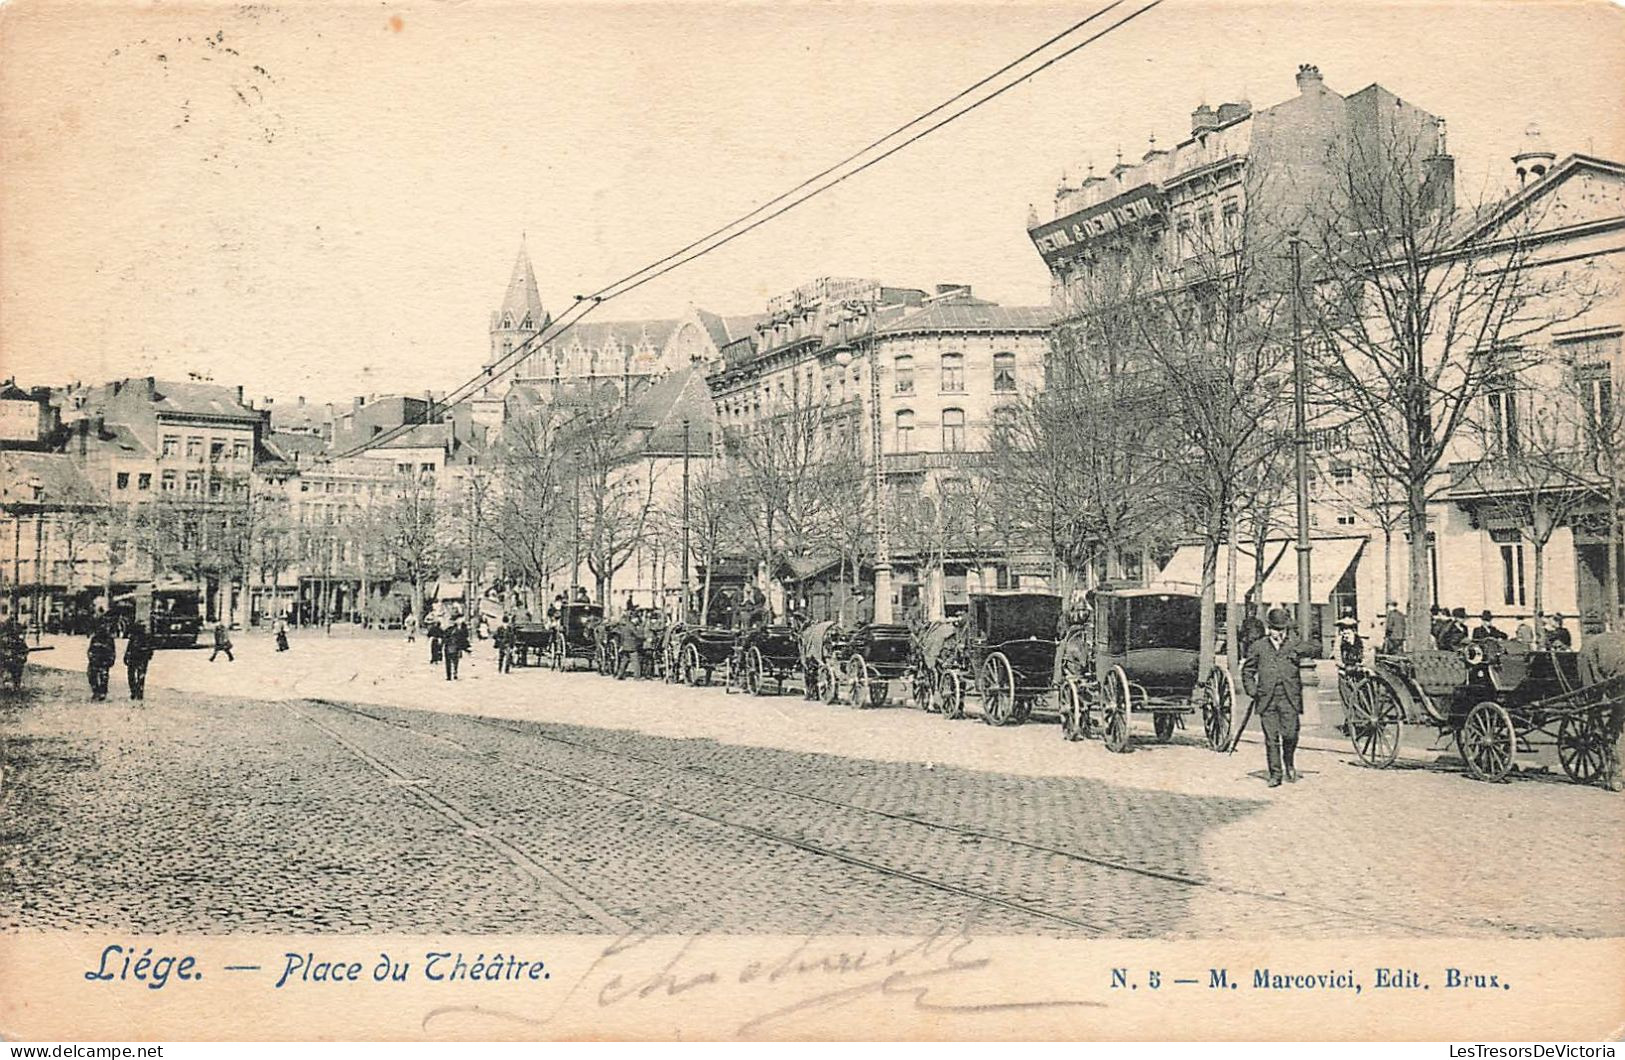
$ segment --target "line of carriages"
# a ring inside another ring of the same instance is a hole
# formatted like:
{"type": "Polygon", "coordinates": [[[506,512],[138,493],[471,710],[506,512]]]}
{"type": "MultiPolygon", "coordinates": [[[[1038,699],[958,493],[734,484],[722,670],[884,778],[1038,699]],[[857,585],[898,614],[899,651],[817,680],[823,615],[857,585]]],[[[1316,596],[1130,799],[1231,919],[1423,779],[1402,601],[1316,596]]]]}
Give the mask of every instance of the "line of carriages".
{"type": "Polygon", "coordinates": [[[1062,734],[1070,741],[1099,736],[1111,751],[1129,751],[1136,720],[1147,719],[1157,742],[1168,742],[1187,720],[1199,715],[1205,740],[1213,749],[1227,749],[1235,691],[1228,672],[1216,667],[1205,684],[1196,683],[1200,599],[1189,594],[1147,589],[1115,589],[1093,593],[1095,605],[1082,621],[1062,622],[1062,599],[1053,593],[1012,591],[971,595],[967,612],[959,618],[912,629],[906,625],[869,623],[849,628],[827,620],[802,627],[772,623],[741,628],[666,623],[653,611],[607,620],[600,605],[576,602],[563,606],[556,622],[516,624],[511,645],[515,663],[564,670],[587,669],[618,678],[651,678],[703,687],[720,677],[727,691],[756,695],[781,694],[798,688],[805,698],[869,708],[904,701],[951,719],[966,718],[968,705],[978,704],[983,721],[998,726],[1021,724],[1038,711],[1060,717],[1062,734]]]}
{"type": "MultiPolygon", "coordinates": [[[[949,719],[965,718],[973,704],[984,722],[996,726],[1021,724],[1038,712],[1055,717],[1067,741],[1099,738],[1110,752],[1128,752],[1140,734],[1162,744],[1199,725],[1201,743],[1218,752],[1234,749],[1237,693],[1233,676],[1220,664],[1198,682],[1201,629],[1199,595],[1164,588],[1096,589],[1086,612],[1063,617],[1059,595],[1019,591],[973,594],[962,617],[921,627],[870,623],[851,628],[827,620],[802,627],[770,624],[738,628],[664,623],[654,612],[607,621],[599,605],[567,604],[556,623],[516,626],[513,647],[517,665],[546,665],[558,670],[589,668],[622,679],[640,677],[704,687],[720,677],[727,691],[756,695],[782,694],[798,687],[805,698],[863,708],[904,701],[949,719]]],[[[1533,651],[1516,642],[1491,642],[1450,650],[1377,655],[1372,664],[1342,669],[1339,688],[1352,747],[1362,763],[1381,769],[1396,761],[1404,725],[1432,725],[1443,740],[1453,738],[1470,775],[1491,781],[1506,778],[1516,756],[1550,744],[1567,776],[1579,783],[1593,783],[1605,772],[1610,716],[1625,704],[1625,674],[1594,673],[1572,652],[1533,651]]]]}

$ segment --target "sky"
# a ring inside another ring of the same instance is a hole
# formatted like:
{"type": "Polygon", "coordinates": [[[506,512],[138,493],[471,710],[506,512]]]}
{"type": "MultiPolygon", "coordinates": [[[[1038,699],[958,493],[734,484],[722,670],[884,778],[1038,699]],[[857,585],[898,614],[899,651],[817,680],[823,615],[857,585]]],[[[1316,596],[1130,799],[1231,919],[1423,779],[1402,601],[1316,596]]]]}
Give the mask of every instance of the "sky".
{"type": "MultiPolygon", "coordinates": [[[[477,372],[488,348],[487,331],[523,234],[549,309],[636,269],[784,190],[1002,65],[1104,2],[979,4],[512,3],[189,4],[172,6],[13,1],[0,6],[0,367],[25,385],[200,372],[259,396],[341,402],[354,395],[450,388],[477,372]]],[[[1446,120],[1464,202],[1503,190],[1525,126],[1537,120],[1550,147],[1625,160],[1625,12],[1608,3],[1170,1],[879,165],[719,251],[596,311],[595,320],[677,316],[690,303],[720,313],[758,312],[768,297],[820,276],[862,276],[900,287],[969,282],[979,294],[1012,304],[1047,303],[1047,275],[1025,231],[1029,202],[1047,219],[1057,177],[1188,136],[1191,109],[1243,98],[1262,108],[1293,95],[1296,65],[1310,61],[1344,95],[1375,81],[1446,120]]]]}

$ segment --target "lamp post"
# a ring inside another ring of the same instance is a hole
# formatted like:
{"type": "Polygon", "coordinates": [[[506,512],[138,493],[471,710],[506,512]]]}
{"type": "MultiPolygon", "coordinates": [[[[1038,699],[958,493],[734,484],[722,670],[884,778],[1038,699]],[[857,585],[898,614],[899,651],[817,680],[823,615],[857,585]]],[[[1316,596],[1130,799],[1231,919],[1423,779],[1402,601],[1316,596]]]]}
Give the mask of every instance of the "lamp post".
{"type": "Polygon", "coordinates": [[[573,501],[574,513],[573,518],[571,587],[570,600],[575,600],[579,586],[579,576],[581,541],[580,450],[575,450],[572,455],[573,463],[573,501]]]}
{"type": "MultiPolygon", "coordinates": [[[[869,426],[871,453],[871,486],[874,499],[875,527],[874,590],[874,622],[884,624],[892,622],[892,573],[890,561],[889,530],[884,494],[885,481],[883,464],[878,357],[870,306],[860,304],[850,319],[867,321],[869,363],[869,426]]],[[[836,360],[843,368],[851,362],[851,352],[843,350],[836,360]]]]}
{"type": "Polygon", "coordinates": [[[1294,386],[1294,443],[1296,471],[1298,609],[1298,635],[1301,640],[1308,640],[1311,634],[1310,609],[1311,548],[1309,534],[1308,491],[1308,453],[1309,439],[1306,426],[1306,375],[1300,322],[1301,260],[1302,241],[1295,230],[1290,237],[1292,275],[1291,310],[1292,348],[1294,386]]]}
{"type": "Polygon", "coordinates": [[[683,435],[682,492],[682,520],[680,618],[686,623],[691,605],[690,560],[691,556],[690,531],[690,420],[686,416],[682,421],[683,435]]]}

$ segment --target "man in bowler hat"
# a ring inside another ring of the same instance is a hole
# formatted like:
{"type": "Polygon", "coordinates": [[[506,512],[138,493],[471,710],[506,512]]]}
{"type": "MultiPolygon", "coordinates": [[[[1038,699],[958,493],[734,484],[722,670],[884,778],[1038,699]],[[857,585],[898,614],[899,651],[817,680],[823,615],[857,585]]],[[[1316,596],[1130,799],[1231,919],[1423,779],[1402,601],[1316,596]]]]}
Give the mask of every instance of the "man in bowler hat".
{"type": "Polygon", "coordinates": [[[1300,778],[1294,762],[1303,705],[1302,680],[1298,664],[1301,659],[1317,657],[1318,645],[1289,635],[1290,616],[1284,609],[1274,608],[1267,615],[1267,634],[1250,646],[1242,670],[1244,688],[1252,698],[1264,734],[1270,787],[1277,787],[1284,781],[1295,782],[1300,778]]]}

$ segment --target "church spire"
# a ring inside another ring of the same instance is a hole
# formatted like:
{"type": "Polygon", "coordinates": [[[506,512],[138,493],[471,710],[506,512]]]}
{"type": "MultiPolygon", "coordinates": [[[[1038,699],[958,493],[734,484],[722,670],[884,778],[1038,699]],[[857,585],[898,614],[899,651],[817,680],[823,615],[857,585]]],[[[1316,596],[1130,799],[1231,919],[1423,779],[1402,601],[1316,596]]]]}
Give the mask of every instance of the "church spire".
{"type": "Polygon", "coordinates": [[[506,326],[540,328],[546,318],[536,279],[528,253],[523,234],[521,243],[498,315],[501,321],[512,321],[506,326]],[[528,316],[530,324],[525,323],[528,316]]]}

